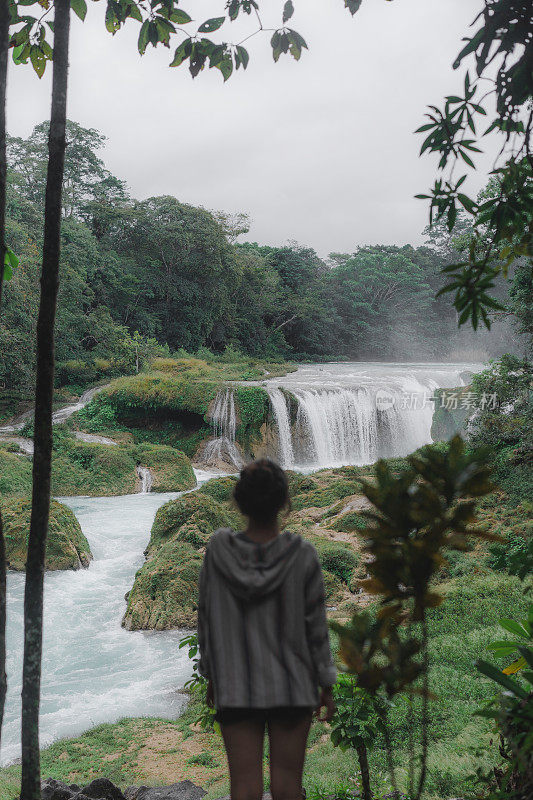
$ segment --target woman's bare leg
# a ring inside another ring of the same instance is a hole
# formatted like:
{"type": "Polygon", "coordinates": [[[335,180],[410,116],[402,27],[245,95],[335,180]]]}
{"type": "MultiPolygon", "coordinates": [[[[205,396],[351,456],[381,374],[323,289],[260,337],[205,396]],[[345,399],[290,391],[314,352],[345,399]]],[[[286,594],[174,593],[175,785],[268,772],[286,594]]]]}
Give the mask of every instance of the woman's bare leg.
{"type": "Polygon", "coordinates": [[[313,712],[309,711],[303,718],[300,714],[295,721],[272,720],[269,724],[271,793],[274,800],[302,800],[302,779],[307,741],[313,712]]]}
{"type": "Polygon", "coordinates": [[[231,800],[261,800],[263,793],[263,754],[264,724],[260,722],[243,721],[220,726],[226,750],[230,774],[231,792],[231,800]]]}

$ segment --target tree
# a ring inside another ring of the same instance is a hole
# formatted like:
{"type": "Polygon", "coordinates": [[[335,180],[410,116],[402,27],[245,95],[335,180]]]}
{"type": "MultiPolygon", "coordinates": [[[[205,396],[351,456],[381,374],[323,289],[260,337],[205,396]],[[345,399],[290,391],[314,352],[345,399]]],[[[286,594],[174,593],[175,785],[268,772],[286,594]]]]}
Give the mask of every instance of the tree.
{"type": "MultiPolygon", "coordinates": [[[[6,253],[5,230],[6,187],[6,124],[5,111],[9,21],[9,9],[8,0],[0,0],[0,311],[4,278],[6,253]]],[[[6,600],[7,596],[6,577],[6,562],[5,543],[3,531],[2,511],[0,507],[0,745],[5,701],[7,690],[6,661],[6,600]]]]}
{"type": "Polygon", "coordinates": [[[32,506],[28,544],[24,606],[24,648],[22,698],[22,768],[21,797],[25,800],[40,800],[39,712],[42,648],[43,588],[45,551],[49,517],[52,446],[52,411],[54,380],[54,326],[59,278],[61,215],[61,201],[66,132],[66,115],[70,18],[70,0],[55,0],[52,101],[49,137],[49,154],[45,201],[45,220],[41,282],[41,296],[37,327],[37,368],[35,402],[32,506]]]}
{"type": "MultiPolygon", "coordinates": [[[[75,122],[68,120],[66,130],[66,147],[62,199],[63,214],[67,218],[76,217],[90,222],[95,209],[102,205],[120,205],[126,198],[125,185],[108,171],[96,153],[104,144],[106,140],[97,130],[84,128],[75,122]]],[[[8,157],[12,182],[15,187],[21,189],[25,195],[36,204],[42,205],[45,193],[46,177],[48,122],[43,122],[36,126],[28,139],[8,137],[8,157]]]]}
{"type": "Polygon", "coordinates": [[[533,128],[533,19],[529,0],[484,0],[484,7],[472,24],[481,23],[475,33],[467,39],[454,64],[457,70],[470,55],[475,59],[475,78],[467,69],[462,95],[447,95],[443,108],[429,106],[428,121],[417,130],[426,135],[420,151],[440,154],[439,173],[429,194],[416,196],[430,201],[430,222],[444,218],[450,232],[454,228],[460,207],[470,216],[473,226],[466,259],[447,267],[445,273],[450,281],[440,292],[454,292],[454,305],[459,315],[459,326],[469,320],[476,329],[480,320],[490,329],[490,311],[501,309],[501,304],[489,293],[500,270],[506,275],[510,265],[518,258],[526,258],[532,269],[533,243],[533,153],[531,149],[531,136],[533,128]],[[480,152],[480,139],[494,131],[500,132],[503,143],[493,172],[495,192],[475,200],[466,193],[467,172],[455,179],[453,171],[460,166],[475,169],[474,156],[480,152]],[[481,135],[477,131],[487,113],[483,104],[487,97],[493,97],[497,113],[481,135]]]}
{"type": "Polygon", "coordinates": [[[423,270],[412,258],[408,248],[376,246],[360,249],[351,255],[335,254],[331,257],[332,267],[327,279],[334,289],[338,311],[346,330],[352,333],[351,347],[358,357],[377,352],[381,355],[397,351],[399,341],[405,342],[416,354],[418,343],[423,337],[423,328],[431,324],[431,290],[423,270]]]}

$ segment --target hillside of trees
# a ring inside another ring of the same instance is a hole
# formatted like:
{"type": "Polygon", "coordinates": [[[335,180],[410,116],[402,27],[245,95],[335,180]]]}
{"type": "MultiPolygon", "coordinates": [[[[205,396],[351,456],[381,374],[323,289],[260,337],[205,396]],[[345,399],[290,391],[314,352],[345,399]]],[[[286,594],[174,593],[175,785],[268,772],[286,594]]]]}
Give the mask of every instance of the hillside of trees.
{"type": "MultiPolygon", "coordinates": [[[[170,195],[138,201],[129,196],[125,183],[110,173],[99,156],[106,139],[98,132],[69,121],[63,200],[61,283],[57,325],[57,382],[76,383],[76,374],[90,363],[93,378],[99,370],[131,371],[141,358],[159,350],[196,352],[203,347],[218,353],[231,346],[255,358],[326,359],[482,359],[508,351],[509,315],[504,314],[490,332],[458,331],[456,313],[446,297],[434,298],[443,281],[440,269],[455,260],[465,223],[458,222],[452,239],[441,225],[432,229],[424,246],[359,246],[353,253],[333,253],[325,261],[312,249],[293,242],[277,247],[235,242],[248,228],[247,216],[216,213],[186,205],[170,195]]],[[[40,251],[42,247],[42,213],[46,174],[47,123],[38,124],[28,139],[8,139],[7,242],[20,258],[20,267],[5,288],[5,305],[0,324],[0,386],[22,396],[33,387],[40,251]]],[[[506,302],[509,283],[502,278],[497,293],[506,302]]]]}

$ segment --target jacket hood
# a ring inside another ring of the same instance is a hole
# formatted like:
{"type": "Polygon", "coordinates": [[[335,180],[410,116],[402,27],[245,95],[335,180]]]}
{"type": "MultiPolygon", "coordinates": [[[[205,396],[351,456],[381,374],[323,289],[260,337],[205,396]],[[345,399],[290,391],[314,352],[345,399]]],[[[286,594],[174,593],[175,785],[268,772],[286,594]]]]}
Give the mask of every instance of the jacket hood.
{"type": "Polygon", "coordinates": [[[213,565],[222,575],[235,595],[246,600],[253,600],[274,592],[283,582],[288,571],[298,556],[302,541],[299,535],[289,532],[282,533],[266,544],[259,544],[238,535],[230,529],[220,529],[211,537],[209,548],[213,565]]]}

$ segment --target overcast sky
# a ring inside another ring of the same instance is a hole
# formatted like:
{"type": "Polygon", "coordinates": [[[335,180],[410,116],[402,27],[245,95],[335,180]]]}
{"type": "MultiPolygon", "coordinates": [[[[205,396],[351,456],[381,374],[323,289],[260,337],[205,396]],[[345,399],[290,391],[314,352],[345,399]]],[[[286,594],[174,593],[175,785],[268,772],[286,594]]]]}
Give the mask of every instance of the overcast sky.
{"type": "MultiPolygon", "coordinates": [[[[417,157],[421,138],[412,133],[422,122],[425,106],[460,88],[460,75],[450,68],[467,28],[480,7],[480,0],[366,0],[353,19],[344,8],[344,0],[294,0],[296,11],[290,24],[306,38],[309,48],[298,64],[285,55],[274,65],[267,36],[258,36],[249,41],[250,65],[224,84],[218,70],[204,71],[193,82],[186,68],[168,69],[171,53],[164,48],[149,49],[142,59],[137,52],[138,23],[131,22],[113,38],[103,27],[104,3],[90,3],[86,23],[73,20],[68,116],[82,125],[98,129],[109,138],[102,155],[110,171],[126,181],[133,196],[140,198],[170,193],[182,201],[212,209],[249,212],[254,224],[247,238],[274,245],[293,239],[316,248],[321,255],[365,244],[420,242],[427,217],[427,206],[412,197],[434,181],[435,160],[417,157]]],[[[8,101],[8,129],[14,135],[27,136],[34,125],[49,116],[50,68],[40,82],[29,67],[11,68],[8,101]]],[[[183,0],[182,6],[200,21],[223,9],[225,0],[183,0]]],[[[284,0],[263,0],[266,24],[278,20],[284,0]]],[[[479,189],[491,164],[487,153],[472,185],[479,189]]]]}

